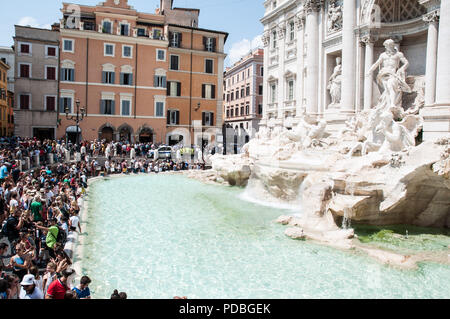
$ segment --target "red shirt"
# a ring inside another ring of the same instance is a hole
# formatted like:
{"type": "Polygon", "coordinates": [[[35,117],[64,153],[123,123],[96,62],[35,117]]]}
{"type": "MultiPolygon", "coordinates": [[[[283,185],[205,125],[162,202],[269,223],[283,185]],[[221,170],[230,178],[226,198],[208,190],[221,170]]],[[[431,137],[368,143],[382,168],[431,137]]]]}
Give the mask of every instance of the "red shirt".
{"type": "Polygon", "coordinates": [[[65,285],[63,285],[59,279],[57,280],[52,282],[49,287],[47,291],[47,295],[51,296],[54,299],[64,299],[65,294],[68,289],[69,291],[69,288],[65,285]]]}

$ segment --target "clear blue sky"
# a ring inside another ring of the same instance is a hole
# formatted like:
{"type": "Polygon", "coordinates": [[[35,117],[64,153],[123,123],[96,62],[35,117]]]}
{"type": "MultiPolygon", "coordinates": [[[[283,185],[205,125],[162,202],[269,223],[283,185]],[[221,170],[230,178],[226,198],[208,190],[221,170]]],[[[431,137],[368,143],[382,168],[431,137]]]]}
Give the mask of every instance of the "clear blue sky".
{"type": "MultiPolygon", "coordinates": [[[[230,54],[226,61],[226,65],[233,61],[237,60],[239,55],[246,53],[246,49],[257,36],[262,34],[263,28],[260,21],[264,13],[263,0],[174,0],[174,7],[200,8],[199,27],[228,32],[229,36],[225,48],[225,52],[230,54]]],[[[16,0],[14,1],[2,1],[2,7],[0,15],[0,46],[11,46],[13,42],[14,24],[22,24],[45,28],[61,19],[62,0],[46,0],[42,1],[30,0],[16,0]]],[[[129,4],[139,11],[153,13],[159,5],[160,0],[128,0],[129,4]]],[[[95,5],[103,1],[100,0],[74,0],[65,2],[89,5],[95,5]]],[[[252,43],[255,46],[261,41],[257,39],[252,43]]]]}

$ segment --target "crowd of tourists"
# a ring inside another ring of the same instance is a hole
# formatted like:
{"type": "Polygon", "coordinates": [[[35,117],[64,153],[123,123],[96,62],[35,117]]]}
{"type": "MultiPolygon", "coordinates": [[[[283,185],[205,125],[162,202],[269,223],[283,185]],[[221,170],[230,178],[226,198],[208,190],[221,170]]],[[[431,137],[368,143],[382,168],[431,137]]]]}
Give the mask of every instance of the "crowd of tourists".
{"type": "MultiPolygon", "coordinates": [[[[143,144],[109,143],[105,141],[83,142],[79,147],[63,141],[9,138],[1,138],[0,143],[0,254],[0,299],[90,299],[89,285],[92,280],[87,276],[82,276],[77,285],[71,286],[75,274],[73,263],[63,248],[71,232],[82,232],[79,214],[82,206],[83,197],[86,192],[88,178],[102,174],[133,173],[158,173],[168,171],[205,168],[201,163],[190,163],[171,159],[155,160],[146,155],[151,150],[157,149],[158,145],[143,144]],[[23,160],[28,157],[39,163],[39,167],[23,169],[23,160]],[[67,153],[80,153],[79,161],[67,161],[67,153]]],[[[111,299],[126,299],[126,293],[112,293],[111,299]]]]}

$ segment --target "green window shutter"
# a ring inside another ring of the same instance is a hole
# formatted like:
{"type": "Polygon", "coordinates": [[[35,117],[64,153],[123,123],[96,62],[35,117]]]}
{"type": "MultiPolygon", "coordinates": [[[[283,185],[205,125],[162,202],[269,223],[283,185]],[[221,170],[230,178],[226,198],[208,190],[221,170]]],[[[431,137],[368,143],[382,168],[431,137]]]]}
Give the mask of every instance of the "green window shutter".
{"type": "Polygon", "coordinates": [[[101,100],[100,103],[100,114],[105,114],[106,102],[105,100],[101,100]]]}

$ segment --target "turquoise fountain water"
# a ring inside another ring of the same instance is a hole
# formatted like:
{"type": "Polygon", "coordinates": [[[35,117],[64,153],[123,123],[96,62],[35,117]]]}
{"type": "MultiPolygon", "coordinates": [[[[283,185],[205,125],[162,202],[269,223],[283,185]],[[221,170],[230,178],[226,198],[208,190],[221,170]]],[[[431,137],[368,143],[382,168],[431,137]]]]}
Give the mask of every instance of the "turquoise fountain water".
{"type": "Polygon", "coordinates": [[[143,175],[96,182],[90,187],[88,217],[83,249],[82,273],[92,279],[91,290],[95,298],[108,298],[114,289],[127,292],[130,298],[154,299],[187,296],[191,298],[421,298],[450,298],[450,266],[427,263],[421,264],[418,270],[400,270],[381,265],[365,256],[344,252],[309,242],[295,241],[283,235],[285,227],[273,222],[280,214],[293,213],[252,203],[239,199],[243,189],[203,184],[179,175],[143,175]]]}

